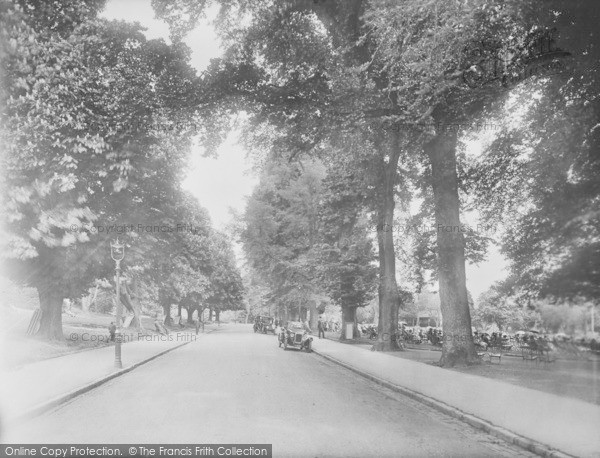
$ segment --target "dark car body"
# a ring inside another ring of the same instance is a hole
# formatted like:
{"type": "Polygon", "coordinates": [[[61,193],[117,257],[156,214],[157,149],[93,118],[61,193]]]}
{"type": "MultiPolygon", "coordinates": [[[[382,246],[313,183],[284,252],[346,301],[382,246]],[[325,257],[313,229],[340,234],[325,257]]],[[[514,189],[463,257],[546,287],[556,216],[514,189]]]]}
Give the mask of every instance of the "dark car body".
{"type": "Polygon", "coordinates": [[[286,327],[281,330],[278,339],[280,348],[282,345],[285,351],[286,349],[291,348],[305,349],[308,353],[312,351],[312,344],[313,338],[304,327],[301,322],[289,322],[286,327]]]}
{"type": "Polygon", "coordinates": [[[257,316],[255,320],[254,327],[254,332],[260,332],[265,334],[269,332],[275,333],[274,318],[267,316],[257,316]]]}

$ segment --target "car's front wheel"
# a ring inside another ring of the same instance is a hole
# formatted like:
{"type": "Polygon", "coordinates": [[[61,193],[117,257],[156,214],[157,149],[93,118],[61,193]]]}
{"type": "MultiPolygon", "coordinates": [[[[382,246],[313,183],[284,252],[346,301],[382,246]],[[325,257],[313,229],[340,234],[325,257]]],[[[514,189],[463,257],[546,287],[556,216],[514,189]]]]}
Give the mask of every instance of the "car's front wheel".
{"type": "Polygon", "coordinates": [[[287,338],[285,336],[284,338],[283,345],[283,349],[286,350],[287,350],[288,346],[287,342],[287,338]]]}
{"type": "Polygon", "coordinates": [[[312,350],[312,342],[310,340],[306,343],[306,347],[305,347],[307,352],[310,353],[312,350]]]}

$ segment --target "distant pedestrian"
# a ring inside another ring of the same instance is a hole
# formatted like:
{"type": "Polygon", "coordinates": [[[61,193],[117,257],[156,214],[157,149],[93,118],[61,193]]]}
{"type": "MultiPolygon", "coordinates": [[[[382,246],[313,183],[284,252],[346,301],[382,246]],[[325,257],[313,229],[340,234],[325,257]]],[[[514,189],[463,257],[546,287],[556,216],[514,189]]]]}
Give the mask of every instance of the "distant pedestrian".
{"type": "Polygon", "coordinates": [[[168,335],[169,333],[168,329],[165,326],[162,322],[157,319],[154,323],[156,331],[162,335],[168,335]]]}
{"type": "Polygon", "coordinates": [[[115,341],[116,331],[116,325],[112,321],[108,327],[110,341],[113,342],[115,341]]]}
{"type": "Polygon", "coordinates": [[[320,339],[322,334],[323,339],[325,336],[324,324],[321,318],[322,317],[319,317],[318,324],[318,335],[320,339]]]}
{"type": "Polygon", "coordinates": [[[312,330],[309,325],[307,320],[302,321],[303,327],[309,334],[312,334],[312,330]]]}

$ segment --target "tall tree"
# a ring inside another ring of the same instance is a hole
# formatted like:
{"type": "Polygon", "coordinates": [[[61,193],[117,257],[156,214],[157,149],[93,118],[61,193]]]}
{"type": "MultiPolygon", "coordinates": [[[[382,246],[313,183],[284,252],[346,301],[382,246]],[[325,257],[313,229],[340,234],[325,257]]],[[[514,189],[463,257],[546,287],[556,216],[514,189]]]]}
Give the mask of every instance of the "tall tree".
{"type": "MultiPolygon", "coordinates": [[[[138,222],[119,217],[128,213],[126,202],[135,204],[148,203],[139,180],[149,182],[153,177],[142,172],[147,157],[160,143],[164,146],[170,123],[183,118],[185,100],[194,99],[195,86],[185,49],[145,39],[138,27],[96,19],[99,2],[73,1],[37,9],[33,1],[18,4],[2,2],[2,137],[4,145],[3,165],[3,217],[8,234],[3,254],[9,274],[21,282],[38,289],[42,311],[41,335],[51,339],[62,339],[61,310],[63,297],[75,298],[85,292],[95,277],[110,276],[111,264],[108,257],[109,223],[120,220],[132,225],[138,222]]],[[[167,166],[176,167],[183,162],[174,156],[167,166]]],[[[185,126],[176,133],[185,139],[185,126]]]]}
{"type": "Polygon", "coordinates": [[[469,364],[478,361],[472,339],[465,273],[465,244],[460,217],[459,183],[456,158],[457,130],[448,125],[470,123],[486,104],[502,95],[508,82],[518,79],[530,64],[539,57],[530,53],[542,33],[536,33],[532,2],[501,2],[493,0],[474,0],[467,2],[458,1],[438,2],[401,2],[381,1],[368,15],[366,21],[378,47],[377,62],[389,78],[391,87],[397,88],[414,125],[424,124],[432,127],[423,129],[425,136],[420,142],[430,165],[434,208],[435,212],[438,274],[445,339],[440,363],[444,365],[469,364]],[[498,37],[514,37],[511,41],[498,39],[498,37]]]}
{"type": "Polygon", "coordinates": [[[315,162],[291,163],[284,161],[271,161],[265,168],[261,175],[261,181],[249,200],[244,217],[246,226],[241,235],[245,254],[249,262],[249,267],[264,278],[279,309],[279,315],[285,315],[294,310],[298,310],[300,316],[304,316],[304,311],[320,292],[315,285],[315,250],[320,237],[321,223],[319,219],[319,203],[322,193],[323,165],[315,162]]]}
{"type": "Polygon", "coordinates": [[[318,277],[325,291],[333,301],[341,307],[343,324],[340,337],[341,340],[361,337],[357,327],[357,310],[369,304],[375,290],[377,270],[374,264],[376,260],[372,244],[370,226],[365,210],[365,197],[361,192],[362,186],[358,183],[351,183],[362,180],[353,168],[339,167],[330,170],[324,182],[324,193],[321,205],[322,234],[321,243],[318,249],[318,277]],[[346,323],[354,323],[353,335],[347,335],[346,323]]]}
{"type": "MultiPolygon", "coordinates": [[[[260,61],[262,70],[251,74],[270,81],[252,94],[253,101],[263,105],[262,117],[276,124],[288,124],[299,151],[313,149],[323,137],[331,136],[331,130],[314,129],[314,123],[306,122],[308,112],[340,131],[349,126],[365,128],[364,119],[375,120],[377,161],[381,164],[377,205],[377,218],[380,264],[380,336],[392,336],[391,342],[377,341],[376,349],[398,348],[393,342],[397,332],[397,311],[400,301],[395,275],[395,257],[392,231],[385,232],[384,227],[393,225],[396,188],[400,181],[397,172],[400,157],[410,151],[423,151],[429,165],[437,230],[437,259],[446,337],[441,360],[442,366],[477,362],[472,336],[465,275],[465,241],[461,230],[459,184],[457,169],[457,131],[448,129],[449,124],[470,122],[485,105],[506,93],[505,88],[531,76],[539,63],[555,64],[556,58],[565,56],[549,41],[546,54],[539,45],[545,36],[539,16],[539,3],[528,1],[473,0],[465,1],[390,1],[366,2],[355,0],[346,2],[328,1],[324,2],[292,1],[274,6],[252,2],[228,3],[224,14],[243,12],[251,18],[250,25],[238,25],[225,21],[226,37],[238,41],[229,56],[247,58],[251,65],[260,61]],[[396,130],[381,129],[384,121],[404,127],[396,130]],[[433,127],[419,127],[422,120],[433,127]],[[326,46],[317,46],[322,36],[326,46]],[[298,129],[299,121],[304,121],[304,129],[298,129]]],[[[165,15],[180,30],[185,30],[198,14],[198,8],[181,1],[165,15]]],[[[156,0],[163,6],[169,2],[156,0]]]]}
{"type": "MultiPolygon", "coordinates": [[[[387,90],[387,79],[381,75],[373,75],[368,65],[374,51],[361,37],[362,19],[365,3],[356,0],[349,2],[328,2],[291,1],[273,5],[264,3],[244,2],[223,5],[220,25],[225,41],[229,46],[226,59],[231,63],[216,65],[217,75],[221,75],[224,69],[237,69],[235,75],[246,75],[246,84],[227,76],[220,76],[236,83],[229,94],[240,97],[255,123],[267,123],[276,127],[285,151],[292,155],[316,153],[323,138],[345,135],[354,130],[361,129],[366,143],[371,140],[377,147],[364,149],[375,154],[371,158],[380,174],[373,182],[379,189],[376,209],[379,231],[381,335],[390,336],[386,341],[380,339],[375,349],[397,349],[397,313],[400,302],[394,268],[395,258],[392,232],[383,232],[383,225],[393,222],[394,196],[398,181],[396,170],[400,156],[406,152],[402,132],[369,131],[368,122],[376,119],[381,124],[385,117],[400,112],[395,93],[387,90]],[[250,25],[241,25],[231,18],[246,14],[251,18],[250,25]]],[[[172,5],[167,1],[158,0],[154,2],[157,12],[167,19],[175,32],[190,30],[204,5],[182,2],[172,5]]]]}
{"type": "Polygon", "coordinates": [[[210,257],[210,265],[209,286],[206,304],[216,311],[216,319],[219,320],[220,312],[224,310],[240,310],[244,308],[243,302],[245,290],[232,246],[228,236],[222,232],[213,231],[211,238],[211,246],[209,251],[210,257]]]}

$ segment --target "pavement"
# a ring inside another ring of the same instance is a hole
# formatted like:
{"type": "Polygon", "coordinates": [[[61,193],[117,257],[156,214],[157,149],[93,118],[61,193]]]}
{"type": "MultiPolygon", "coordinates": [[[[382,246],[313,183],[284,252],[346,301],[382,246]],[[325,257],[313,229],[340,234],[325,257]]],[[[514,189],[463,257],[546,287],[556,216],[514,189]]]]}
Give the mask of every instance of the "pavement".
{"type": "Polygon", "coordinates": [[[525,447],[539,454],[549,456],[563,454],[584,457],[600,457],[600,406],[575,399],[550,394],[483,377],[462,373],[396,357],[385,353],[373,352],[359,346],[348,345],[326,339],[316,339],[314,343],[315,352],[371,379],[430,405],[512,442],[525,447]]]}
{"type": "Polygon", "coordinates": [[[70,442],[90,443],[143,442],[253,442],[272,443],[277,456],[529,456],[523,448],[541,456],[600,457],[600,406],[575,399],[550,394],[483,377],[445,369],[325,339],[315,339],[313,355],[292,350],[282,351],[273,335],[254,334],[249,325],[222,326],[219,332],[199,335],[196,342],[170,340],[127,343],[123,348],[123,370],[113,369],[114,346],[58,357],[24,366],[5,375],[0,383],[4,404],[3,419],[21,419],[3,438],[3,442],[70,442]],[[86,421],[86,413],[94,412],[91,422],[86,421]],[[347,369],[362,375],[357,379],[347,369]],[[119,420],[123,411],[126,422],[119,420]],[[306,420],[311,428],[302,427],[306,420]]]}
{"type": "Polygon", "coordinates": [[[363,378],[315,354],[279,348],[275,335],[254,334],[252,326],[231,324],[153,360],[7,432],[3,439],[9,443],[73,443],[90,444],[133,443],[142,444],[267,443],[273,445],[273,455],[279,457],[429,457],[506,457],[534,455],[416,401],[363,378]]]}
{"type": "Polygon", "coordinates": [[[122,369],[114,368],[115,352],[114,344],[96,349],[80,351],[27,364],[11,370],[4,370],[0,379],[0,414],[4,424],[8,424],[25,420],[63,403],[111,379],[129,371],[146,362],[191,341],[196,336],[181,332],[173,332],[168,336],[149,334],[144,340],[122,343],[122,369]]]}

